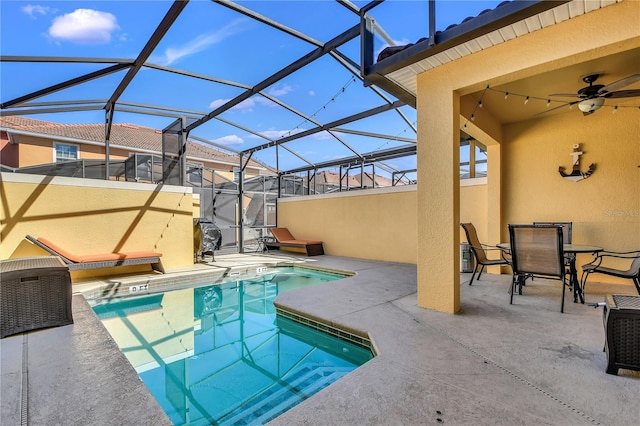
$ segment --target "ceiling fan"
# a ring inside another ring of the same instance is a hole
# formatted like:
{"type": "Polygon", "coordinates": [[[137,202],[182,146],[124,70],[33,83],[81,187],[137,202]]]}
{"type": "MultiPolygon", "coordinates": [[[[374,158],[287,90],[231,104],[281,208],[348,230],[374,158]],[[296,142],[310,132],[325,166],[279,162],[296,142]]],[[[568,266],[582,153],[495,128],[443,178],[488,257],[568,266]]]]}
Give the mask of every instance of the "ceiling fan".
{"type": "Polygon", "coordinates": [[[607,85],[597,84],[593,84],[600,76],[600,74],[590,74],[581,79],[589,85],[580,89],[577,93],[562,93],[552,94],[548,96],[569,97],[577,97],[580,99],[569,103],[570,106],[578,103],[579,108],[585,116],[591,114],[603,106],[606,98],[623,98],[640,96],[640,89],[619,90],[640,80],[640,74],[634,74],[607,85]]]}

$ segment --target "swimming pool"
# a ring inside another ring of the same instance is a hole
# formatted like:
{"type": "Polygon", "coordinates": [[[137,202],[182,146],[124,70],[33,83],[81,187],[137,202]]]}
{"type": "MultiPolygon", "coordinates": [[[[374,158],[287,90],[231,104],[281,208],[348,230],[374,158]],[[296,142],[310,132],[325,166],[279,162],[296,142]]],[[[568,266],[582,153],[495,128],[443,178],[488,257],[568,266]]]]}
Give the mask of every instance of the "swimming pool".
{"type": "Polygon", "coordinates": [[[227,424],[232,425],[263,424],[334,382],[373,357],[370,349],[335,337],[276,314],[273,301],[279,293],[338,279],[345,276],[305,268],[288,267],[270,269],[251,277],[233,277],[216,284],[121,299],[98,304],[92,307],[151,392],[175,425],[227,424]]]}

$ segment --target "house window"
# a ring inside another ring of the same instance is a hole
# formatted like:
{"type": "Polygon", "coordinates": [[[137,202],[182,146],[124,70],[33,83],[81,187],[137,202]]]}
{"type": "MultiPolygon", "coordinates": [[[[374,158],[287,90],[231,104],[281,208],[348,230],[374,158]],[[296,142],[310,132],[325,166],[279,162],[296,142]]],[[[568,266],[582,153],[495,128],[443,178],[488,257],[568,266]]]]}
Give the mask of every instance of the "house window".
{"type": "Polygon", "coordinates": [[[79,159],[79,149],[77,145],[58,143],[54,143],[54,161],[59,162],[75,160],[79,159]]]}

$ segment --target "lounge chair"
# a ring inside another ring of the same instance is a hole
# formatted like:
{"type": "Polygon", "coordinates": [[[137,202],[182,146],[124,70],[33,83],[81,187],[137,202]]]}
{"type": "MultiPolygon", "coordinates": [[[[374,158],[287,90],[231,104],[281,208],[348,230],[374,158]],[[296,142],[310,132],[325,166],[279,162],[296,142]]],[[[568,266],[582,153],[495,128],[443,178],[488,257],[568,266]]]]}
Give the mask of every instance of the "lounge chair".
{"type": "Polygon", "coordinates": [[[160,258],[163,254],[151,251],[112,253],[81,255],[76,255],[65,250],[45,238],[35,238],[27,234],[26,239],[53,255],[60,257],[70,270],[82,270],[134,265],[150,264],[153,270],[164,273],[165,271],[160,258]]]}
{"type": "Polygon", "coordinates": [[[298,240],[294,238],[287,228],[269,228],[276,241],[271,241],[265,242],[265,246],[267,249],[284,247],[299,248],[303,248],[308,256],[324,255],[323,242],[315,240],[298,240]]]}

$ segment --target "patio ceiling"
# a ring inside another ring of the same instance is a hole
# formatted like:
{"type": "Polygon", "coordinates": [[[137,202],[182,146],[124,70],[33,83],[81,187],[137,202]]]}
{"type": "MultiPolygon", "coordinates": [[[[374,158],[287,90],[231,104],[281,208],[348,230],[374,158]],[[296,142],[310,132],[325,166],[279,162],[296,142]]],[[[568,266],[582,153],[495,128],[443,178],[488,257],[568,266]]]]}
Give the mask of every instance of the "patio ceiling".
{"type": "MultiPolygon", "coordinates": [[[[565,102],[573,102],[578,99],[574,97],[550,97],[549,94],[564,94],[577,93],[579,89],[589,85],[581,79],[585,76],[595,74],[600,75],[595,84],[609,84],[640,72],[640,49],[636,49],[594,60],[576,64],[555,71],[544,73],[528,78],[493,87],[489,90],[476,92],[469,95],[477,102],[483,97],[483,106],[495,117],[503,123],[510,123],[557,114],[581,114],[577,106],[569,107],[565,102]],[[526,96],[530,96],[530,101],[525,105],[526,96]],[[548,108],[546,100],[552,101],[548,108]],[[505,99],[507,91],[510,95],[505,99]]],[[[640,98],[635,96],[630,98],[605,99],[605,105],[598,113],[612,113],[615,107],[640,107],[640,98]]],[[[625,87],[624,90],[640,89],[640,80],[625,87]]]]}

